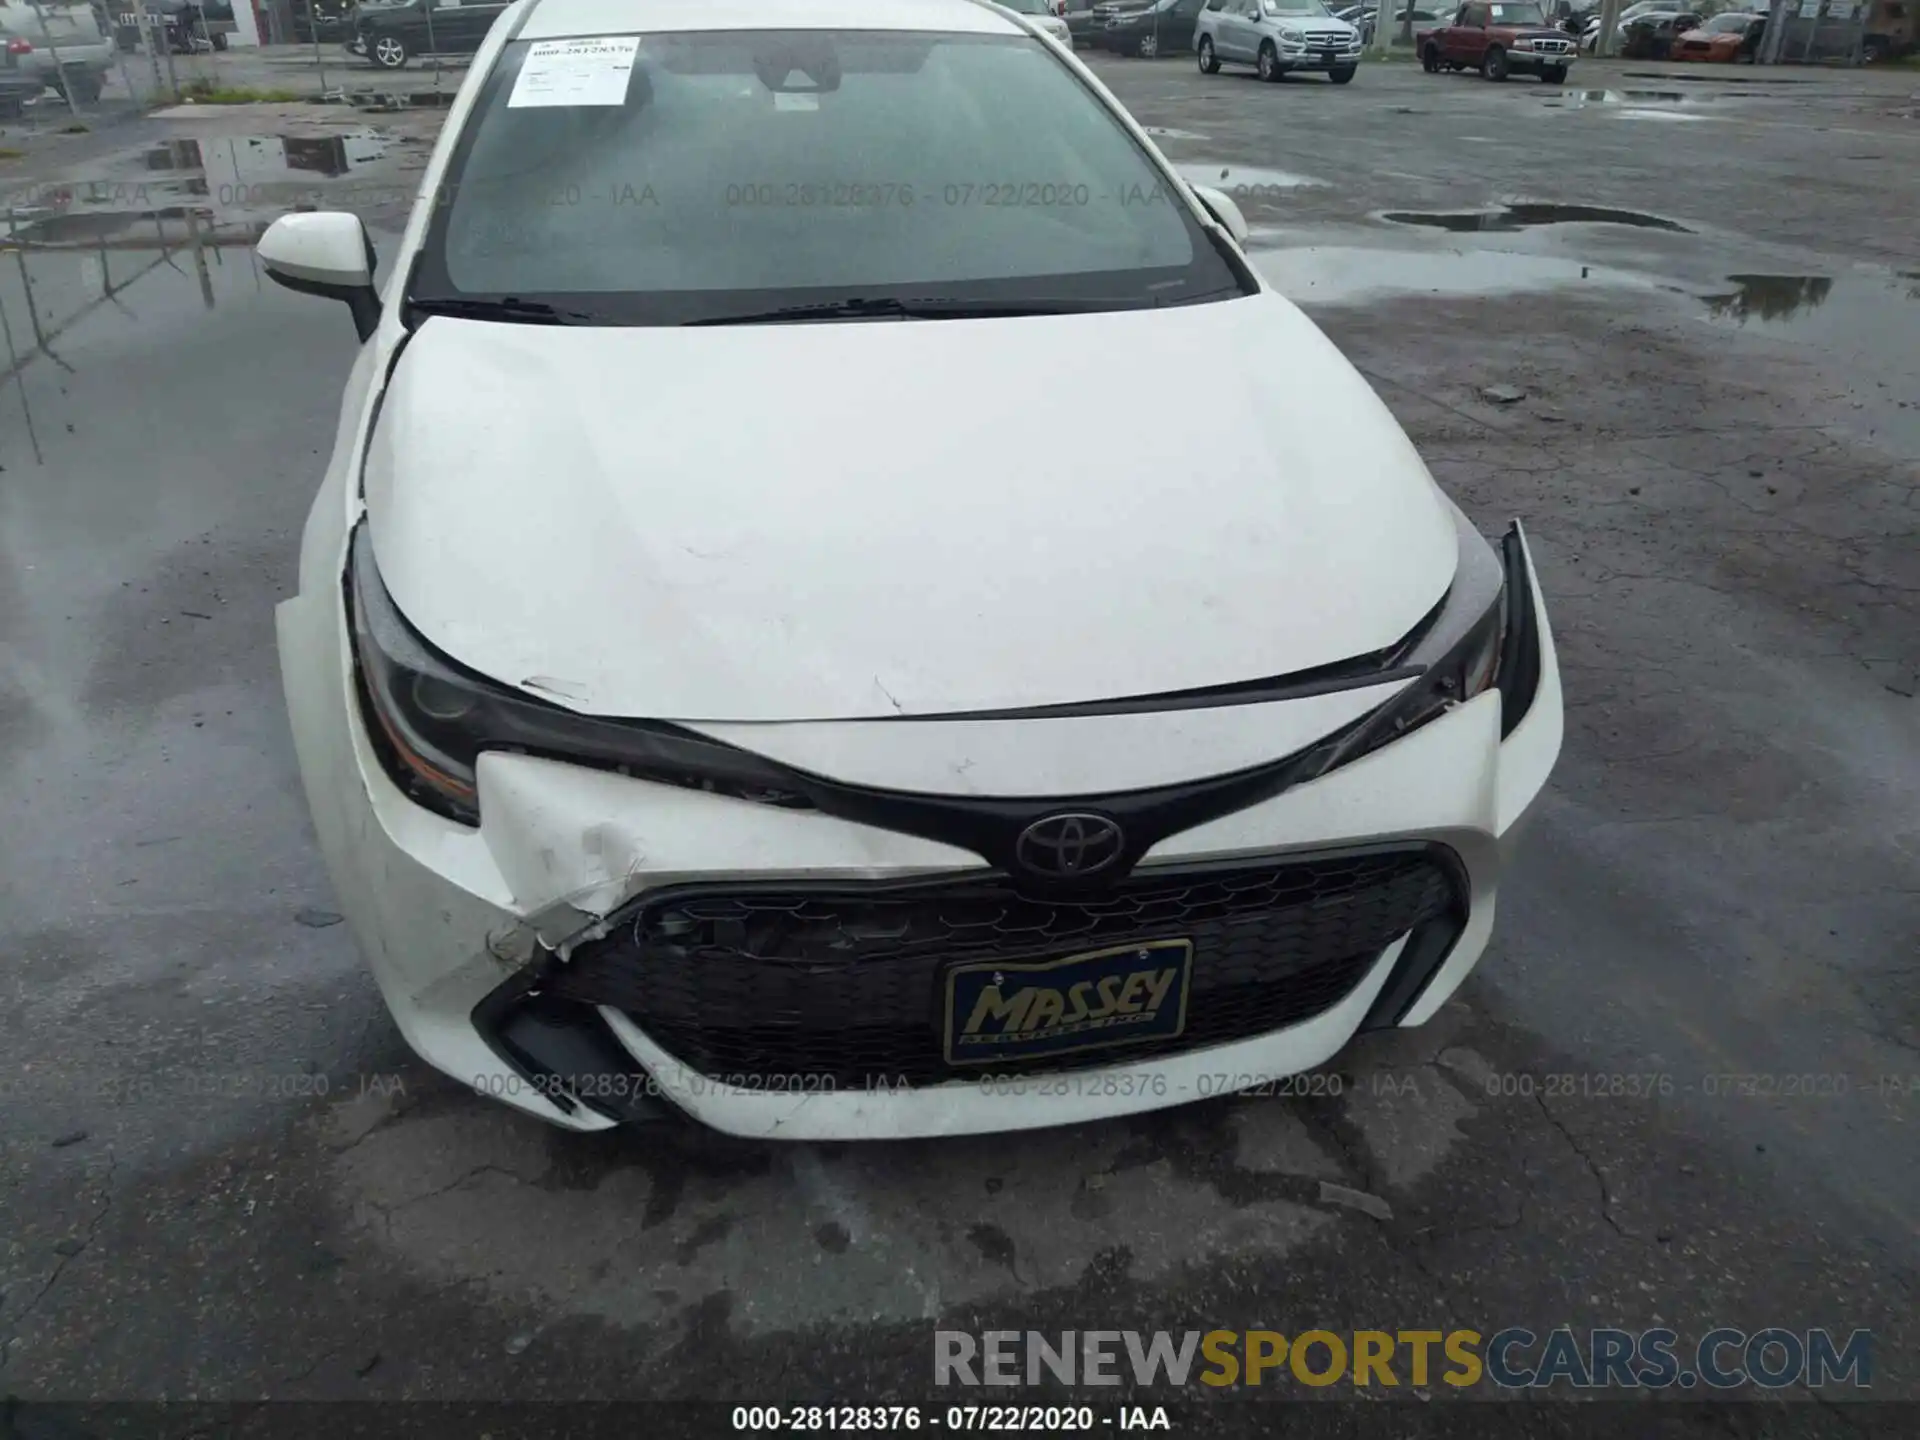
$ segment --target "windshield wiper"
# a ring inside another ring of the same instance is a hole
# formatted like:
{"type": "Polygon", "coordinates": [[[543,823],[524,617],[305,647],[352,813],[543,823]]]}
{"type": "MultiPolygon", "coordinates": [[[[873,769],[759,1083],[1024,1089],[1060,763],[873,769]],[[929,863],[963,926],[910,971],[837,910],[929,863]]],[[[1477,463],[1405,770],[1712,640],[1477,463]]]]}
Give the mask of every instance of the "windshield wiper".
{"type": "Polygon", "coordinates": [[[591,319],[585,312],[558,309],[550,304],[508,296],[495,298],[415,297],[406,302],[408,310],[421,315],[434,315],[511,323],[564,325],[579,323],[591,319]]]}
{"type": "Polygon", "coordinates": [[[767,311],[719,315],[684,322],[690,326],[770,324],[849,319],[893,320],[922,319],[1002,318],[1080,313],[1123,307],[1127,302],[1063,300],[1032,302],[962,299],[947,297],[852,297],[843,299],[778,307],[767,311]]]}

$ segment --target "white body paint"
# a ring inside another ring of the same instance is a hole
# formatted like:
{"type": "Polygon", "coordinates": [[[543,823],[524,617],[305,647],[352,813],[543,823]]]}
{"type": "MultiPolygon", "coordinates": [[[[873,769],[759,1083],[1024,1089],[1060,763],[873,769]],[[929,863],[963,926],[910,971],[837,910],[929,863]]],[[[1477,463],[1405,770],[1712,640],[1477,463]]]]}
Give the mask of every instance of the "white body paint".
{"type": "MultiPolygon", "coordinates": [[[[380,768],[361,724],[340,583],[349,536],[365,505],[382,573],[400,609],[429,640],[474,669],[580,712],[667,718],[833,778],[940,794],[1062,796],[1133,789],[1228,772],[1294,751],[1386,698],[1384,686],[1281,703],[1044,720],[894,719],[1155,693],[1294,672],[1376,650],[1402,636],[1447,590],[1456,552],[1450,508],[1386,408],[1314,325],[1276,292],[1185,308],[1066,317],[673,331],[501,326],[435,317],[404,341],[394,302],[428,218],[418,204],[389,267],[385,314],[349,374],[335,447],[303,537],[299,591],[276,615],[289,714],[315,827],[344,911],[405,1038],[432,1064],[479,1089],[507,1089],[512,1076],[470,1023],[471,1008],[514,969],[497,942],[561,902],[601,914],[650,888],[691,879],[884,878],[985,867],[980,856],[912,836],[541,759],[489,752],[477,767],[483,823],[463,828],[409,802],[380,768]],[[1154,424],[1067,432],[1015,397],[1054,385],[1092,353],[1123,368],[1210,375],[1205,437],[1154,424]]],[[[1527,718],[1501,742],[1499,695],[1491,692],[1315,782],[1165,839],[1141,863],[1301,852],[1387,840],[1433,839],[1453,847],[1471,880],[1469,926],[1405,1023],[1425,1021],[1485,949],[1503,855],[1558,756],[1560,678],[1543,622],[1542,685],[1527,718]]],[[[1202,1073],[1298,1073],[1339,1052],[1385,981],[1398,941],[1344,1002],[1296,1027],[1211,1050],[1110,1068],[1152,1082],[1111,1095],[991,1095],[970,1084],[847,1095],[766,1095],[688,1083],[635,1017],[609,1016],[623,1042],[691,1115],[729,1133],[816,1139],[951,1134],[1060,1124],[1188,1101],[1202,1073]]],[[[781,25],[1007,29],[1017,19],[969,0],[819,1],[781,12],[781,25]]],[[[524,0],[497,23],[465,79],[421,185],[429,196],[524,0]]],[[[607,0],[541,0],[522,39],[605,33],[623,24],[607,0]]],[[[766,24],[762,0],[660,0],[650,29],[766,24]]],[[[501,1097],[542,1118],[583,1130],[612,1123],[584,1109],[565,1115],[523,1086],[501,1097]]],[[[1059,55],[1150,152],[1152,144],[1078,60],[1059,55]]]]}

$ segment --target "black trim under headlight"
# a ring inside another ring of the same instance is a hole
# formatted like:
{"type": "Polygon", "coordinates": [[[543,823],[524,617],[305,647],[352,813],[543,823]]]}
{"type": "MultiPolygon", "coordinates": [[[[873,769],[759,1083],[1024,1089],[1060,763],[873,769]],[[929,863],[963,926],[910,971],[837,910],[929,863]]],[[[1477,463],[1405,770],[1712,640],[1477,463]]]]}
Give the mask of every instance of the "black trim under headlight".
{"type": "Polygon", "coordinates": [[[1320,776],[1400,739],[1439,716],[1496,686],[1505,654],[1510,608],[1505,568],[1484,539],[1456,509],[1459,555],[1454,582],[1438,616],[1397,663],[1421,669],[1420,677],[1352,729],[1326,744],[1311,775],[1320,776]]]}
{"type": "Polygon", "coordinates": [[[479,823],[476,765],[483,750],[540,755],[773,804],[805,804],[778,767],[751,754],[665,725],[583,716],[507,688],[465,669],[433,649],[402,617],[379,576],[368,527],[363,523],[354,534],[347,580],[347,595],[363,707],[368,713],[367,730],[390,777],[401,790],[422,806],[469,826],[479,823]]]}

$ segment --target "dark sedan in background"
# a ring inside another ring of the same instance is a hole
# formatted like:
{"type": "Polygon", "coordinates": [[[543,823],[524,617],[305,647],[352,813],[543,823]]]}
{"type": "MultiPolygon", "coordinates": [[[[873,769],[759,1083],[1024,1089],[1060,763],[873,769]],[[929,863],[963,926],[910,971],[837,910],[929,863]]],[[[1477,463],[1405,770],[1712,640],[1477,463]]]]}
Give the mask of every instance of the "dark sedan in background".
{"type": "MultiPolygon", "coordinates": [[[[1094,14],[1100,18],[1100,29],[1094,43],[1117,54],[1147,58],[1190,51],[1204,0],[1120,0],[1096,6],[1094,14]]],[[[1070,32],[1073,17],[1068,16],[1070,32]]]]}
{"type": "Polygon", "coordinates": [[[418,56],[472,56],[478,49],[495,20],[508,7],[505,0],[407,0],[363,0],[352,15],[353,33],[345,48],[383,69],[398,70],[418,56]]]}

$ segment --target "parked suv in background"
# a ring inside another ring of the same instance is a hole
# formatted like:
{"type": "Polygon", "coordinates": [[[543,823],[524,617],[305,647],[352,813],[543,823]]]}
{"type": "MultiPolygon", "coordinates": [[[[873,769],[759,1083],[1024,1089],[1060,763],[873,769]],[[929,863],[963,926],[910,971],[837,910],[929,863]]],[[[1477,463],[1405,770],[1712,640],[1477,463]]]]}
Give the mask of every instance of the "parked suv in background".
{"type": "Polygon", "coordinates": [[[1263,80],[1279,81],[1292,71],[1321,70],[1336,84],[1346,84],[1355,77],[1361,54],[1361,33],[1356,27],[1334,17],[1318,0],[1208,0],[1199,18],[1194,42],[1201,73],[1216,74],[1223,63],[1252,65],[1263,80]]]}
{"type": "Polygon", "coordinates": [[[1105,15],[1093,0],[1066,0],[1066,6],[1062,13],[1075,48],[1100,46],[1103,42],[1105,15]]]}
{"type": "Polygon", "coordinates": [[[362,0],[354,17],[354,36],[344,47],[384,69],[399,69],[416,55],[469,56],[476,53],[495,20],[509,6],[505,0],[362,0]]]}
{"type": "Polygon", "coordinates": [[[87,0],[44,0],[36,7],[17,2],[0,6],[0,45],[15,56],[15,70],[21,81],[35,81],[83,104],[97,100],[114,58],[114,48],[87,0]]]}
{"type": "Polygon", "coordinates": [[[1156,0],[1147,4],[1122,3],[1095,7],[1104,20],[1100,43],[1115,53],[1149,58],[1190,49],[1203,0],[1156,0]]]}

